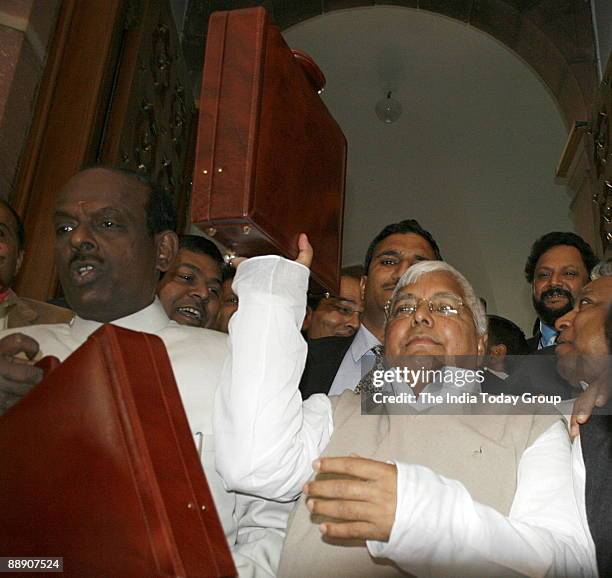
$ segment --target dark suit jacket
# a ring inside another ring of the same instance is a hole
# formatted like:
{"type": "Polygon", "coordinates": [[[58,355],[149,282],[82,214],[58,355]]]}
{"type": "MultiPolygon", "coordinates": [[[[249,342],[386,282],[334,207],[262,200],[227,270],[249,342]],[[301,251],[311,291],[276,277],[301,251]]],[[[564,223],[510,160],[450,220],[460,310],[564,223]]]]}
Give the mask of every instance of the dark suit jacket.
{"type": "Polygon", "coordinates": [[[573,395],[573,390],[570,384],[563,379],[557,372],[556,365],[555,346],[549,346],[525,356],[523,362],[517,367],[506,381],[509,393],[520,394],[525,393],[549,395],[559,395],[563,399],[570,399],[573,395]]]}
{"type": "Polygon", "coordinates": [[[485,370],[483,383],[481,385],[481,391],[484,393],[488,393],[494,395],[504,393],[513,393],[508,390],[507,380],[502,379],[489,371],[485,370]]]}
{"type": "MultiPolygon", "coordinates": [[[[610,522],[612,515],[612,485],[610,481],[612,477],[612,415],[593,415],[586,424],[580,426],[580,439],[586,472],[586,484],[585,493],[587,520],[595,544],[598,569],[600,576],[612,576],[612,533],[610,522]]],[[[612,406],[608,406],[599,410],[609,414],[612,410],[612,406]]]]}
{"type": "Polygon", "coordinates": [[[354,336],[348,337],[331,336],[307,341],[308,351],[306,363],[299,387],[304,400],[316,393],[328,393],[330,389],[344,356],[353,342],[354,336]]]}
{"type": "Polygon", "coordinates": [[[529,348],[529,353],[533,353],[537,351],[538,349],[539,342],[541,337],[541,334],[538,330],[534,335],[533,337],[527,339],[527,344],[529,348]]]}

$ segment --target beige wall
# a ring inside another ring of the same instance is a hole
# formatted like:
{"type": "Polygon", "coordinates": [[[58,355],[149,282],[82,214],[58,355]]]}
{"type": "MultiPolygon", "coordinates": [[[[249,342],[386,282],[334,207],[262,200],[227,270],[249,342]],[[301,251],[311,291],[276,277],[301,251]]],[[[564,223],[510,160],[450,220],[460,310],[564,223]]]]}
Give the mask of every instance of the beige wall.
{"type": "Polygon", "coordinates": [[[335,12],[301,23],[283,32],[291,47],[305,50],[315,59],[328,79],[323,98],[348,139],[348,165],[344,231],[344,265],[362,262],[368,243],[385,224],[405,218],[415,218],[434,235],[446,260],[463,272],[488,303],[489,311],[513,319],[530,335],[535,315],[523,269],[533,241],[549,231],[574,229],[570,206],[572,196],[563,185],[555,182],[555,170],[567,137],[564,121],[554,97],[533,70],[505,46],[475,28],[426,12],[389,5],[335,12]],[[374,105],[389,88],[403,105],[403,114],[393,125],[383,125],[374,114],[374,105]]]}

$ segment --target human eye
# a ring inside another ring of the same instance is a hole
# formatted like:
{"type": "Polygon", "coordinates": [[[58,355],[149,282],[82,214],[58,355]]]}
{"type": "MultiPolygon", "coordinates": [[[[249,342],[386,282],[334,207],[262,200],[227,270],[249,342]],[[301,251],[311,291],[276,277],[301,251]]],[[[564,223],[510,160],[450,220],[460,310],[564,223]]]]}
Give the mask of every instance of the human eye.
{"type": "Polygon", "coordinates": [[[119,225],[116,221],[112,219],[106,218],[107,219],[102,219],[99,224],[101,228],[106,229],[114,229],[119,227],[119,225]]]}
{"type": "Polygon", "coordinates": [[[55,225],[55,230],[56,236],[60,236],[70,232],[74,229],[74,226],[69,224],[64,223],[60,223],[55,225]]]}
{"type": "Polygon", "coordinates": [[[384,266],[393,266],[397,264],[397,259],[389,257],[385,257],[380,259],[379,263],[384,266]]]}
{"type": "Polygon", "coordinates": [[[540,279],[544,279],[545,278],[550,277],[550,272],[546,271],[540,271],[536,273],[536,278],[540,279]]]}
{"type": "Polygon", "coordinates": [[[446,316],[455,315],[458,313],[460,306],[460,302],[455,299],[451,297],[441,297],[432,302],[432,307],[433,311],[442,315],[446,316]]]}
{"type": "Polygon", "coordinates": [[[590,298],[586,297],[581,297],[578,302],[580,310],[591,305],[593,305],[593,301],[590,298]]]}
{"type": "Polygon", "coordinates": [[[578,275],[577,271],[566,271],[564,274],[567,276],[574,277],[578,275]]]}
{"type": "Polygon", "coordinates": [[[194,281],[195,280],[194,276],[190,273],[179,271],[176,274],[176,278],[190,283],[194,281]]]}
{"type": "Polygon", "coordinates": [[[225,302],[228,304],[233,305],[238,305],[238,297],[234,295],[232,295],[228,297],[225,302]]]}
{"type": "Polygon", "coordinates": [[[396,305],[392,313],[392,317],[398,317],[409,316],[415,313],[416,309],[416,304],[409,302],[403,302],[396,305]]]}
{"type": "Polygon", "coordinates": [[[457,307],[447,303],[435,303],[433,307],[434,307],[434,311],[443,315],[455,315],[458,311],[457,307]]]}
{"type": "Polygon", "coordinates": [[[221,291],[219,287],[215,286],[210,286],[212,287],[208,287],[208,289],[209,293],[213,295],[215,298],[219,298],[221,293],[221,291]]]}

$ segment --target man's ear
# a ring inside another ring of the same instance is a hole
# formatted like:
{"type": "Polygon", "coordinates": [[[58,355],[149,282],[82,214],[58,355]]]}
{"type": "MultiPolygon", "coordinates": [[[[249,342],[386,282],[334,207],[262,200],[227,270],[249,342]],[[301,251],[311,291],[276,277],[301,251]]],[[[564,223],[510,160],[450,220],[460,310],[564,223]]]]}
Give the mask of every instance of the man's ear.
{"type": "Polygon", "coordinates": [[[483,334],[485,335],[478,336],[477,339],[477,355],[480,357],[484,356],[487,352],[488,334],[483,334]]]}
{"type": "Polygon", "coordinates": [[[365,293],[367,282],[367,275],[363,275],[360,279],[360,286],[361,300],[365,302],[365,293]]]}
{"type": "Polygon", "coordinates": [[[156,235],[156,248],[157,252],[156,259],[156,267],[158,271],[163,272],[167,271],[170,268],[178,253],[179,243],[177,234],[172,231],[168,230],[156,235]]]}
{"type": "Polygon", "coordinates": [[[489,355],[496,357],[503,358],[507,355],[507,348],[505,344],[498,344],[490,347],[489,351],[489,355]]]}

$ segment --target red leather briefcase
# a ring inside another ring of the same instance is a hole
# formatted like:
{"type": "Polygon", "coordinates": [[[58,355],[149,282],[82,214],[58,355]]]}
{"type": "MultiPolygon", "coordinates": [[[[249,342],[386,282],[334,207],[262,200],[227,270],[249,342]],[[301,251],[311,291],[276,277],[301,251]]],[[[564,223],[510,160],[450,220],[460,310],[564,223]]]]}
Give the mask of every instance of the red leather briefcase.
{"type": "Polygon", "coordinates": [[[163,342],[156,336],[105,325],[0,419],[0,556],[63,557],[63,575],[76,578],[228,577],[237,575],[197,453],[163,342]]]}
{"type": "Polygon", "coordinates": [[[318,283],[334,292],[338,292],[342,245],[343,208],[346,160],[346,141],[340,128],[323,103],[318,93],[326,80],[309,56],[291,50],[284,41],[277,27],[269,23],[265,10],[258,8],[213,13],[209,21],[201,96],[190,221],[237,253],[246,256],[274,253],[293,258],[297,257],[297,237],[300,232],[307,233],[316,253],[311,272],[318,283]]]}

